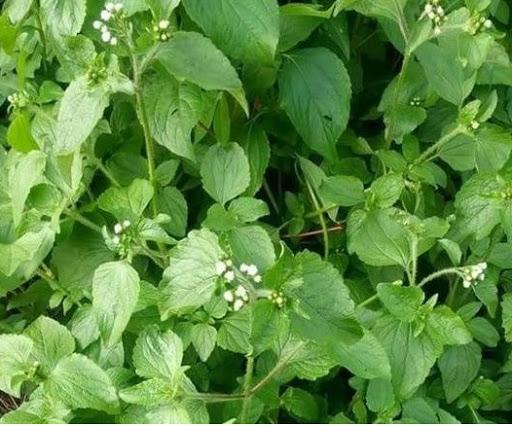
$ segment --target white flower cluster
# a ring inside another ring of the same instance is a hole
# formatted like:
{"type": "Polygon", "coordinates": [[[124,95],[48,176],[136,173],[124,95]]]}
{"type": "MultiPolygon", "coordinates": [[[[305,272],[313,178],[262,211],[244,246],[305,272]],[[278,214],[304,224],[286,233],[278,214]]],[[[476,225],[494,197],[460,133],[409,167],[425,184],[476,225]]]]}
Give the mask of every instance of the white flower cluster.
{"type": "Polygon", "coordinates": [[[485,271],[487,268],[487,263],[483,262],[476,265],[469,266],[463,269],[463,275],[464,273],[463,286],[465,288],[469,288],[475,283],[479,280],[479,281],[483,281],[485,278],[485,271]]]}
{"type": "Polygon", "coordinates": [[[441,26],[446,19],[445,12],[443,8],[440,4],[439,0],[428,0],[424,8],[423,16],[425,16],[434,23],[434,33],[437,37],[441,32],[441,26]]]}
{"type": "Polygon", "coordinates": [[[492,21],[486,17],[480,14],[477,14],[470,19],[469,24],[469,29],[471,33],[475,34],[480,31],[483,31],[492,29],[494,25],[492,21]]]}
{"type": "Polygon", "coordinates": [[[170,38],[170,34],[169,30],[170,26],[170,21],[168,20],[160,20],[159,22],[154,24],[153,27],[153,33],[155,40],[164,42],[166,41],[170,38]]]}
{"type": "Polygon", "coordinates": [[[28,93],[25,91],[23,91],[18,93],[14,93],[8,96],[7,99],[10,104],[10,108],[16,109],[20,109],[26,107],[30,102],[28,93]]]}
{"type": "Polygon", "coordinates": [[[422,99],[419,97],[414,97],[410,102],[410,106],[417,106],[417,107],[421,106],[422,102],[422,99]]]}
{"type": "Polygon", "coordinates": [[[101,33],[101,38],[103,42],[108,43],[113,46],[118,45],[118,38],[112,34],[113,30],[106,24],[113,19],[122,15],[123,8],[123,4],[119,3],[107,2],[104,7],[100,14],[100,20],[95,20],[93,23],[93,27],[101,33]]]}
{"type": "Polygon", "coordinates": [[[225,290],[222,297],[230,304],[231,304],[234,311],[238,311],[249,302],[249,292],[247,288],[252,288],[252,284],[259,284],[263,280],[256,265],[242,263],[239,268],[239,270],[242,275],[241,279],[245,284],[234,285],[234,283],[236,276],[232,260],[227,259],[218,261],[215,265],[215,269],[218,276],[222,277],[226,283],[233,285],[233,288],[225,290]]]}
{"type": "Polygon", "coordinates": [[[131,222],[129,220],[125,220],[121,223],[116,223],[114,226],[114,234],[115,234],[112,238],[112,242],[117,245],[121,243],[121,237],[124,231],[125,231],[131,226],[131,222]]]}
{"type": "Polygon", "coordinates": [[[279,309],[283,308],[286,302],[286,297],[285,297],[283,292],[279,291],[272,291],[268,297],[270,301],[275,304],[279,309]]]}

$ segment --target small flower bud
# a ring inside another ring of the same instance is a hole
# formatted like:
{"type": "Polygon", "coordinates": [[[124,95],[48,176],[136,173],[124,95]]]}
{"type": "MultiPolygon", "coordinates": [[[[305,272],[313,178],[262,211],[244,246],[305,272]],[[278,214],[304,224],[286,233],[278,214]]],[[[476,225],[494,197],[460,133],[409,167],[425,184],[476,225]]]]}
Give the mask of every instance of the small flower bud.
{"type": "Polygon", "coordinates": [[[493,26],[493,24],[491,20],[490,19],[486,19],[483,24],[486,29],[491,29],[493,26]]]}
{"type": "Polygon", "coordinates": [[[103,21],[107,22],[111,19],[112,15],[108,10],[102,10],[100,16],[103,21]]]}
{"type": "Polygon", "coordinates": [[[234,272],[230,270],[224,274],[225,281],[226,280],[228,282],[232,282],[234,280],[235,276],[234,272]]]}
{"type": "Polygon", "coordinates": [[[110,43],[112,46],[116,46],[118,43],[117,37],[112,37],[110,41],[110,43]]]}
{"type": "Polygon", "coordinates": [[[118,236],[114,236],[112,239],[112,242],[116,245],[120,244],[120,238],[118,236]]]}
{"type": "Polygon", "coordinates": [[[470,288],[471,284],[471,281],[470,281],[466,279],[464,279],[463,283],[463,287],[466,288],[470,288]]]}
{"type": "Polygon", "coordinates": [[[256,283],[261,283],[262,279],[263,278],[259,275],[255,275],[257,276],[254,276],[253,281],[256,283]]]}
{"type": "Polygon", "coordinates": [[[122,232],[123,228],[121,224],[117,223],[114,226],[114,233],[116,234],[120,234],[122,232]]]}
{"type": "Polygon", "coordinates": [[[240,272],[245,273],[247,273],[248,269],[248,265],[244,263],[243,262],[240,266],[240,272]]]}
{"type": "Polygon", "coordinates": [[[114,8],[116,12],[120,12],[123,8],[123,4],[121,3],[116,3],[114,7],[114,8]]]}
{"type": "Polygon", "coordinates": [[[97,20],[96,19],[93,23],[93,28],[97,30],[100,30],[102,28],[103,24],[101,21],[97,20]]]}
{"type": "MultiPolygon", "coordinates": [[[[131,222],[128,220],[124,220],[122,224],[123,228],[126,229],[130,227],[131,226],[131,222]]],[[[113,40],[115,38],[114,36],[113,40]]]]}
{"type": "Polygon", "coordinates": [[[215,269],[218,276],[222,275],[227,270],[227,266],[225,262],[221,261],[218,261],[215,265],[215,269]]]}
{"type": "Polygon", "coordinates": [[[114,10],[115,6],[113,2],[107,2],[105,5],[105,10],[109,11],[110,12],[114,10]]]}
{"type": "Polygon", "coordinates": [[[110,42],[111,38],[111,33],[108,31],[106,31],[102,33],[101,37],[102,41],[106,42],[110,42]]]}
{"type": "Polygon", "coordinates": [[[254,276],[258,274],[258,269],[256,265],[252,264],[253,265],[249,265],[247,269],[247,274],[250,276],[254,276]]]}
{"type": "Polygon", "coordinates": [[[238,311],[244,306],[244,302],[241,300],[240,299],[236,299],[233,305],[233,309],[234,311],[238,311]]]}
{"type": "Polygon", "coordinates": [[[223,293],[223,297],[227,302],[232,303],[234,300],[234,296],[232,291],[228,290],[223,293]]]}
{"type": "Polygon", "coordinates": [[[158,25],[159,28],[163,30],[167,29],[170,25],[170,22],[167,20],[161,20],[158,25]]]}

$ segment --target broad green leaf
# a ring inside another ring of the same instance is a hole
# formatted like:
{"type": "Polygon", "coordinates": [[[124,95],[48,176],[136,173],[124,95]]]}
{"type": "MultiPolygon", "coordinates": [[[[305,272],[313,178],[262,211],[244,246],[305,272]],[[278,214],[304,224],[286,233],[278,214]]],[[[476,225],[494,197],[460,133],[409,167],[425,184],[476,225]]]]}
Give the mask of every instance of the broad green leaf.
{"type": "Polygon", "coordinates": [[[15,118],[11,123],[6,134],[7,140],[12,147],[19,152],[26,153],[38,148],[38,147],[31,133],[31,126],[30,122],[28,118],[25,114],[18,114],[15,118]]]}
{"type": "Polygon", "coordinates": [[[136,342],[133,352],[133,361],[136,373],[140,376],[146,378],[159,378],[171,380],[179,373],[183,356],[183,346],[180,338],[171,331],[161,332],[157,326],[151,326],[144,330],[139,336],[136,342]]]}
{"type": "Polygon", "coordinates": [[[105,108],[109,105],[109,93],[103,85],[90,85],[86,76],[82,76],[73,81],[68,87],[65,92],[61,102],[57,119],[55,149],[59,153],[70,153],[82,144],[89,136],[102,116],[105,108]]]}
{"type": "Polygon", "coordinates": [[[123,414],[120,418],[120,422],[126,424],[189,424],[193,423],[190,413],[186,409],[184,403],[180,403],[175,401],[172,401],[156,407],[152,407],[147,409],[139,406],[130,406],[123,414]]]}
{"type": "Polygon", "coordinates": [[[173,314],[189,311],[199,307],[209,301],[214,293],[217,276],[215,265],[222,258],[223,252],[219,245],[216,235],[205,229],[198,231],[193,231],[174,248],[170,251],[170,266],[165,271],[160,287],[162,298],[160,304],[160,312],[164,319],[173,314]]]}
{"type": "Polygon", "coordinates": [[[245,197],[241,197],[232,201],[229,206],[228,211],[234,214],[235,218],[240,222],[244,223],[248,223],[253,222],[257,220],[261,217],[269,215],[269,210],[267,205],[264,201],[252,198],[245,197]]]}
{"type": "Polygon", "coordinates": [[[173,153],[193,161],[195,157],[192,144],[191,135],[192,129],[198,124],[203,106],[202,90],[198,87],[186,82],[181,83],[166,72],[157,72],[146,77],[143,83],[143,94],[151,135],[160,145],[164,146],[173,153]]]}
{"type": "Polygon", "coordinates": [[[490,347],[496,347],[500,340],[500,336],[496,329],[486,318],[482,317],[475,317],[470,320],[467,324],[468,328],[475,339],[484,345],[490,347]]]}
{"type": "Polygon", "coordinates": [[[267,232],[261,226],[243,226],[245,227],[236,228],[229,232],[228,239],[233,255],[234,260],[238,264],[244,263],[249,264],[255,264],[260,272],[264,272],[275,262],[275,251],[271,240],[267,232]]]}
{"type": "Polygon", "coordinates": [[[510,202],[503,196],[507,188],[507,183],[501,176],[485,173],[480,173],[473,176],[465,183],[456,195],[455,204],[457,211],[464,219],[465,230],[469,233],[474,233],[477,240],[483,238],[489,234],[498,224],[502,223],[502,216],[510,202]]]}
{"type": "Polygon", "coordinates": [[[462,319],[447,306],[438,306],[428,316],[425,329],[429,333],[433,340],[438,345],[464,345],[470,343],[472,339],[471,334],[462,319]]]}
{"type": "Polygon", "coordinates": [[[252,352],[252,346],[250,342],[251,332],[251,309],[243,309],[237,312],[233,312],[224,319],[218,331],[217,338],[217,344],[222,348],[237,353],[248,354],[252,352]]]}
{"type": "Polygon", "coordinates": [[[476,377],[479,371],[482,357],[481,350],[478,344],[473,341],[465,345],[451,346],[445,351],[439,360],[438,363],[441,374],[445,395],[448,403],[453,402],[466,390],[476,377]]]}
{"type": "Polygon", "coordinates": [[[281,402],[284,406],[293,416],[306,421],[312,421],[318,418],[319,410],[315,397],[311,394],[300,388],[288,387],[284,394],[281,397],[281,402]]]}
{"type": "Polygon", "coordinates": [[[369,381],[366,393],[366,404],[371,411],[378,413],[392,408],[395,403],[395,400],[393,390],[393,385],[389,379],[381,378],[376,378],[369,381]]]}
{"type": "Polygon", "coordinates": [[[422,44],[416,51],[417,56],[425,72],[425,75],[432,89],[442,98],[456,105],[460,106],[470,93],[475,83],[476,73],[471,76],[466,76],[462,63],[452,56],[451,52],[436,45],[430,42],[422,44]]]}
{"type": "Polygon", "coordinates": [[[73,336],[67,328],[55,320],[45,316],[41,316],[25,329],[24,334],[32,340],[33,346],[31,353],[34,360],[38,362],[44,375],[48,375],[55,367],[61,359],[73,353],[75,349],[75,342],[73,336]]]}
{"type": "Polygon", "coordinates": [[[104,370],[84,355],[78,354],[73,354],[61,360],[44,383],[44,391],[51,397],[62,401],[69,407],[73,409],[82,408],[88,408],[114,414],[119,409],[119,403],[116,391],[110,379],[104,370]]]}
{"type": "Polygon", "coordinates": [[[382,283],[377,286],[377,293],[379,298],[388,311],[397,318],[402,321],[412,321],[419,315],[419,309],[423,302],[425,297],[423,291],[417,287],[404,287],[398,284],[390,283],[382,283]]]}
{"type": "Polygon", "coordinates": [[[476,166],[479,172],[498,172],[506,163],[512,150],[512,137],[509,132],[500,126],[489,124],[485,124],[473,135],[476,145],[476,149],[475,156],[476,166]]]}
{"type": "Polygon", "coordinates": [[[217,330],[210,325],[206,324],[197,324],[192,327],[191,333],[191,337],[192,343],[202,362],[206,362],[215,347],[217,336],[217,330]]]}
{"type": "Polygon", "coordinates": [[[149,379],[128,388],[122,389],[119,393],[120,398],[124,401],[130,404],[140,405],[146,407],[150,407],[159,406],[169,401],[171,397],[173,389],[169,381],[159,378],[155,378],[153,379],[149,379]]]}
{"type": "Polygon", "coordinates": [[[388,210],[379,210],[367,213],[362,210],[353,211],[349,218],[347,227],[348,239],[348,247],[350,252],[356,253],[361,260],[366,263],[373,266],[385,266],[400,265],[406,269],[410,256],[409,238],[406,228],[392,217],[388,210]]]}
{"type": "Polygon", "coordinates": [[[208,37],[229,56],[246,63],[254,65],[259,63],[267,65],[272,64],[279,38],[279,12],[277,0],[263,0],[256,2],[249,0],[211,0],[206,3],[202,0],[182,0],[186,11],[193,20],[199,24],[208,37]]]}
{"type": "Polygon", "coordinates": [[[30,361],[33,344],[32,340],[25,336],[10,334],[2,334],[0,337],[0,390],[9,394],[15,397],[19,397],[22,383],[28,378],[29,371],[32,366],[30,361]]]}
{"type": "Polygon", "coordinates": [[[153,187],[149,181],[141,179],[136,179],[127,187],[111,187],[104,192],[98,199],[98,204],[100,208],[112,214],[119,221],[129,220],[133,224],[137,223],[143,215],[144,211],[152,199],[154,192],[153,187]]]}
{"type": "Polygon", "coordinates": [[[253,304],[251,308],[251,336],[250,341],[253,348],[253,355],[256,356],[273,347],[275,339],[289,329],[289,321],[282,311],[278,309],[270,302],[265,299],[253,304]]]}
{"type": "Polygon", "coordinates": [[[33,0],[6,0],[1,10],[8,15],[13,24],[18,24],[26,15],[29,11],[33,3],[33,0]]]}
{"type": "Polygon", "coordinates": [[[120,340],[137,303],[140,286],[140,280],[137,271],[124,261],[119,261],[101,264],[96,270],[93,277],[92,302],[93,308],[96,315],[99,328],[102,337],[108,346],[113,346],[120,340]]]}
{"type": "Polygon", "coordinates": [[[68,325],[73,336],[78,342],[82,349],[85,348],[95,341],[100,337],[100,333],[97,322],[96,316],[92,305],[87,304],[80,307],[75,311],[68,325]]]}
{"type": "Polygon", "coordinates": [[[157,204],[161,213],[167,214],[170,218],[170,222],[161,224],[162,227],[170,234],[177,237],[182,237],[185,235],[187,227],[188,211],[187,203],[184,196],[177,188],[168,186],[164,188],[157,193],[157,204]]]}
{"type": "Polygon", "coordinates": [[[349,76],[343,63],[334,53],[324,48],[309,48],[295,51],[287,55],[279,77],[280,99],[281,105],[304,141],[309,147],[331,160],[338,158],[336,147],[337,140],[346,128],[350,111],[351,85],[349,76]]]}
{"type": "Polygon", "coordinates": [[[223,205],[227,202],[244,192],[250,184],[250,167],[246,156],[242,148],[237,143],[231,143],[225,146],[215,145],[209,148],[203,159],[201,166],[201,176],[205,190],[218,202],[223,205]]]}
{"type": "Polygon", "coordinates": [[[251,196],[255,195],[262,185],[265,173],[269,163],[270,157],[270,148],[267,136],[263,130],[251,127],[250,131],[242,144],[243,147],[249,162],[250,170],[250,182],[249,186],[245,192],[246,195],[251,196]]]}
{"type": "Polygon", "coordinates": [[[345,176],[339,175],[330,177],[323,181],[319,188],[319,194],[326,203],[331,203],[345,207],[350,207],[358,204],[364,202],[365,198],[364,193],[364,186],[360,179],[352,176],[345,176]]]}
{"type": "Polygon", "coordinates": [[[372,330],[383,345],[388,355],[391,367],[391,377],[396,396],[401,400],[409,398],[426,379],[440,352],[439,347],[428,334],[424,332],[415,337],[414,325],[412,323],[402,322],[388,315],[380,317],[372,330]]]}
{"type": "Polygon", "coordinates": [[[372,205],[378,208],[385,208],[393,206],[398,200],[404,188],[404,180],[402,175],[398,173],[389,173],[376,179],[372,184],[370,188],[370,194],[369,198],[372,205]]]}
{"type": "Polygon", "coordinates": [[[337,346],[342,347],[358,342],[363,335],[362,329],[353,318],[354,304],[339,272],[330,264],[321,260],[318,255],[308,252],[304,252],[296,257],[301,269],[303,281],[302,285],[286,291],[286,295],[298,303],[299,313],[292,315],[292,329],[302,337],[315,340],[319,344],[324,345],[330,353],[336,354],[337,346]]]}
{"type": "Polygon", "coordinates": [[[193,83],[206,90],[225,90],[233,96],[247,113],[248,109],[242,84],[235,70],[229,61],[219,49],[207,38],[197,33],[177,31],[169,42],[161,45],[157,53],[156,57],[168,71],[180,81],[184,80],[193,83]]]}
{"type": "Polygon", "coordinates": [[[83,24],[86,14],[87,0],[40,0],[40,4],[41,16],[50,32],[56,36],[74,36],[79,33],[83,24]]]}
{"type": "Polygon", "coordinates": [[[512,342],[512,293],[504,294],[501,304],[502,310],[502,314],[503,328],[505,332],[505,338],[507,342],[512,342]]]}

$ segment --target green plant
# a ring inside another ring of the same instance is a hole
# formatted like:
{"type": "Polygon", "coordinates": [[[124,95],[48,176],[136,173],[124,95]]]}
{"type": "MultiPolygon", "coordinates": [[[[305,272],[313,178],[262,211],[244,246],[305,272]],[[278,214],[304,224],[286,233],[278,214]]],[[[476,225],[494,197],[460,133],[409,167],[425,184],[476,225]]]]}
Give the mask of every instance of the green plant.
{"type": "Polygon", "coordinates": [[[512,159],[512,73],[509,4],[504,0],[324,0],[299,2],[270,0],[127,0],[104,4],[99,0],[5,0],[0,17],[0,410],[3,423],[76,423],[369,422],[463,423],[508,422],[512,408],[512,159]]]}

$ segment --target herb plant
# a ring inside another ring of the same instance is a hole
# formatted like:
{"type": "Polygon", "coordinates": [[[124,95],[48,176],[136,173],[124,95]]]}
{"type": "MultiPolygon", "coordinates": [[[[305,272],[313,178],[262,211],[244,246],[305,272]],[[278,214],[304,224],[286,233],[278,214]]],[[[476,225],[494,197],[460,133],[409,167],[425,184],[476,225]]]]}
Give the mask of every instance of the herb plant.
{"type": "Polygon", "coordinates": [[[512,418],[512,83],[510,6],[507,0],[122,0],[4,0],[0,20],[0,422],[9,423],[291,423],[369,423],[373,422],[462,423],[507,422],[512,418]]]}

